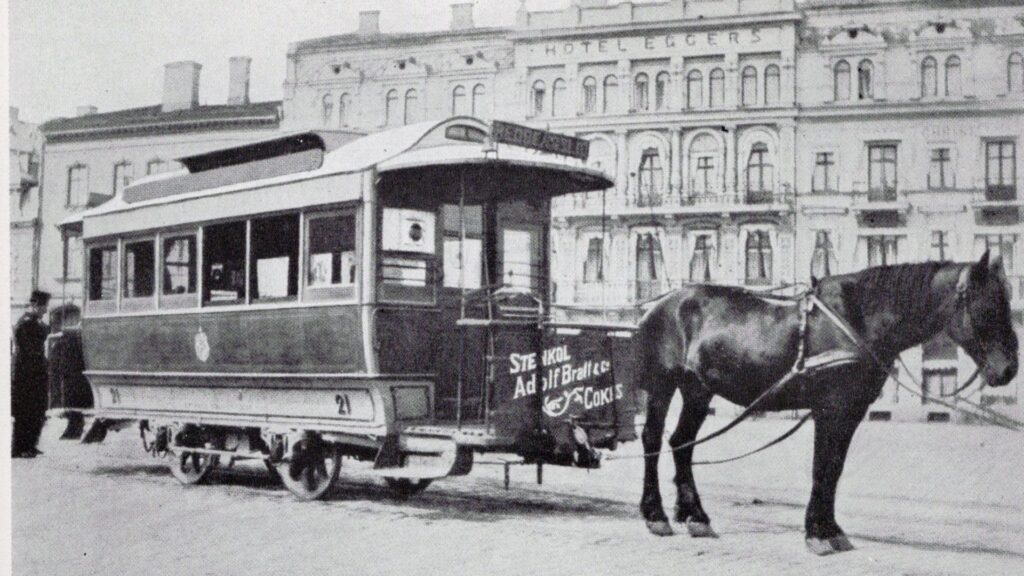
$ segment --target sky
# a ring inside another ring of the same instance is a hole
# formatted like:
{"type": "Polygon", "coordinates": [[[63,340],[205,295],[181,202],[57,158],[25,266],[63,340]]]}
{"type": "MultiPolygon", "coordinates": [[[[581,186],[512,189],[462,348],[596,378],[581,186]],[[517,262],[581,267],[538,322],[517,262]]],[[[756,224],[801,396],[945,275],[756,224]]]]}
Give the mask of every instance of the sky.
{"type": "MultiPolygon", "coordinates": [[[[9,104],[19,108],[21,120],[39,123],[54,117],[74,115],[78,106],[94,105],[102,112],[158,104],[161,98],[164,63],[190,59],[201,64],[200,103],[221,104],[226,102],[229,57],[243,55],[252,57],[250,100],[256,101],[281,99],[289,42],[356,31],[360,10],[381,10],[381,29],[386,32],[447,29],[453,0],[81,0],[9,0],[9,104]]],[[[512,26],[519,0],[475,0],[474,17],[476,26],[512,26]]],[[[526,0],[529,10],[550,9],[567,6],[570,0],[526,0]]]]}

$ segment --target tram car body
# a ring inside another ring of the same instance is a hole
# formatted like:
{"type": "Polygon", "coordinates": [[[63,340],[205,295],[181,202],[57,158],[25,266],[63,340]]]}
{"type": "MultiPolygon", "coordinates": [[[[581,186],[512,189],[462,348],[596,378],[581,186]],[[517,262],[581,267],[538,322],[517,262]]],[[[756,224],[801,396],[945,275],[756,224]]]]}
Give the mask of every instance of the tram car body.
{"type": "Polygon", "coordinates": [[[517,453],[527,462],[595,466],[594,449],[634,439],[635,403],[626,373],[628,341],[617,326],[559,325],[550,320],[548,231],[552,196],[608,188],[612,182],[577,159],[536,149],[544,138],[567,138],[524,128],[518,140],[534,149],[496,141],[492,124],[464,117],[412,125],[366,136],[344,132],[309,132],[179,159],[185,170],[139,180],[118,197],[82,215],[87,271],[82,333],[87,377],[94,395],[98,431],[139,422],[147,451],[171,457],[171,471],[184,482],[197,482],[223,459],[261,458],[302,498],[319,497],[337,474],[342,456],[372,459],[380,475],[401,486],[422,486],[432,478],[468,473],[475,452],[517,453]]]}

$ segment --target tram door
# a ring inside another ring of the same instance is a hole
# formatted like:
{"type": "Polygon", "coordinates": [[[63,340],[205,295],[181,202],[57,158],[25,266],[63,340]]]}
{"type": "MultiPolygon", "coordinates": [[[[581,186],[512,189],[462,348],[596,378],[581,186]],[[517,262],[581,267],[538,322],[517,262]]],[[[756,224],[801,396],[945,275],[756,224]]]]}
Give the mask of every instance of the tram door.
{"type": "Polygon", "coordinates": [[[446,204],[441,206],[442,260],[441,288],[439,298],[443,326],[440,358],[453,359],[438,364],[437,415],[442,420],[460,419],[466,423],[482,423],[495,406],[494,390],[488,390],[487,358],[490,353],[487,330],[483,328],[456,328],[459,318],[487,319],[500,313],[487,301],[485,288],[510,287],[529,292],[540,300],[546,299],[546,209],[523,202],[488,203],[475,204],[446,204]]]}

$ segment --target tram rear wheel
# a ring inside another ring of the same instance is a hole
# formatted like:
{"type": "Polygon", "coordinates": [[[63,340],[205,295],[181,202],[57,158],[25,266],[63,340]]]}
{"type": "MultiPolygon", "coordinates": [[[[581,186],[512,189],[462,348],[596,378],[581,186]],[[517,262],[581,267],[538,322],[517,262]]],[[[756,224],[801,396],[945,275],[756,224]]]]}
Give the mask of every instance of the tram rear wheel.
{"type": "Polygon", "coordinates": [[[385,481],[390,489],[398,496],[403,498],[418,494],[424,491],[431,483],[432,479],[415,479],[403,478],[385,477],[385,481]]]}
{"type": "Polygon", "coordinates": [[[286,488],[295,496],[301,500],[313,500],[321,498],[338,478],[341,466],[341,454],[337,448],[316,439],[304,438],[293,447],[291,457],[276,464],[276,470],[286,488]]]}
{"type": "Polygon", "coordinates": [[[169,455],[171,460],[170,469],[173,476],[183,484],[187,485],[198,484],[207,479],[210,473],[218,464],[219,456],[215,455],[192,452],[185,450],[180,450],[169,455]]]}

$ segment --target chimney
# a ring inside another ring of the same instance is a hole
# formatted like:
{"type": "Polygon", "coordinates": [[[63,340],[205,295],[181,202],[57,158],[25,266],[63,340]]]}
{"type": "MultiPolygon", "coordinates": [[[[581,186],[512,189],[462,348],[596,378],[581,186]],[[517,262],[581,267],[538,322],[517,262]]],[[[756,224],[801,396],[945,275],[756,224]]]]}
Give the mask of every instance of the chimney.
{"type": "Polygon", "coordinates": [[[78,106],[76,116],[81,117],[92,115],[98,113],[98,108],[93,105],[85,105],[81,106],[78,106]]]}
{"type": "Polygon", "coordinates": [[[249,104],[250,69],[251,62],[251,58],[246,56],[236,56],[229,59],[229,81],[228,98],[227,103],[230,105],[245,105],[249,104]]]}
{"type": "Polygon", "coordinates": [[[456,3],[451,5],[451,17],[450,30],[464,30],[474,28],[473,19],[473,2],[466,2],[464,3],[456,3]]]}
{"type": "Polygon", "coordinates": [[[199,103],[199,79],[202,66],[194,61],[183,61],[170,63],[165,65],[164,83],[162,105],[162,111],[166,112],[191,109],[197,107],[199,103]]]}
{"type": "Polygon", "coordinates": [[[358,34],[363,35],[375,35],[380,33],[379,21],[380,13],[379,11],[363,11],[359,13],[359,23],[358,34]]]}

